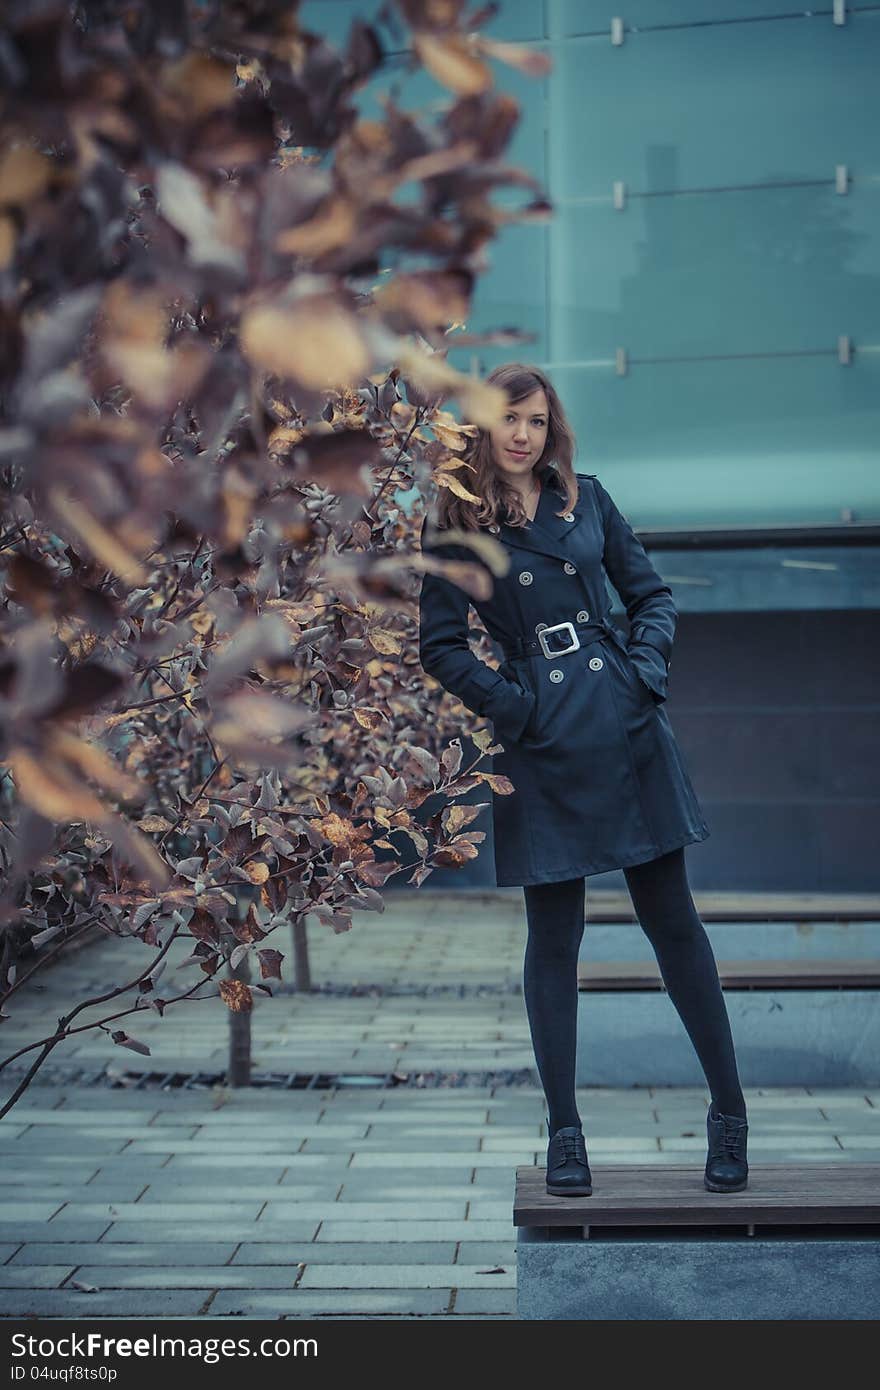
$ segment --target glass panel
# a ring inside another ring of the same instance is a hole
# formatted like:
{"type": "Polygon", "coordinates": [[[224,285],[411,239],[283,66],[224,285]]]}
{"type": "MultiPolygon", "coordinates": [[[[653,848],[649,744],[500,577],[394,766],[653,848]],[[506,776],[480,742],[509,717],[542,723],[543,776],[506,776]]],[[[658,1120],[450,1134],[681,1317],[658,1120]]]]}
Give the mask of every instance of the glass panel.
{"type": "MultiPolygon", "coordinates": [[[[298,21],[301,28],[309,32],[320,34],[336,47],[344,47],[353,21],[357,18],[370,25],[376,25],[379,13],[382,7],[382,0],[305,0],[298,8],[298,21]]],[[[389,32],[386,26],[377,26],[383,43],[388,43],[389,32]]]]}
{"type": "MultiPolygon", "coordinates": [[[[626,29],[642,29],[679,24],[724,25],[734,21],[763,20],[776,17],[786,12],[801,20],[807,17],[803,10],[795,13],[795,7],[776,0],[726,0],[715,4],[712,14],[706,0],[628,0],[623,11],[626,29]]],[[[605,0],[546,0],[549,32],[554,36],[593,33],[610,34],[611,15],[622,10],[608,5],[605,0]]],[[[830,0],[826,0],[818,17],[828,25],[832,25],[830,0]]],[[[847,4],[847,11],[872,8],[868,5],[854,6],[847,4]]]]}
{"type": "MultiPolygon", "coordinates": [[[[390,55],[369,81],[354,94],[354,103],[362,119],[385,121],[385,111],[378,98],[393,94],[401,109],[419,114],[429,120],[440,116],[456,102],[455,95],[442,86],[421,66],[409,73],[406,52],[402,50],[390,55]]],[[[545,109],[549,79],[530,77],[504,63],[489,60],[494,86],[497,91],[513,98],[519,104],[520,116],[508,146],[501,157],[503,163],[519,166],[543,184],[545,180],[545,109]]],[[[359,14],[368,20],[375,17],[372,7],[361,5],[355,0],[333,0],[325,19],[322,7],[313,2],[302,6],[303,27],[310,17],[315,31],[324,34],[335,46],[344,47],[353,15],[359,14]]],[[[520,190],[520,203],[525,204],[534,194],[526,187],[520,190]]],[[[382,26],[380,39],[387,44],[388,31],[382,26]]],[[[503,38],[507,41],[511,36],[505,31],[503,38]]]]}
{"type": "MultiPolygon", "coordinates": [[[[880,609],[880,551],[875,547],[859,547],[775,547],[713,551],[658,551],[647,547],[656,570],[671,587],[679,612],[820,610],[829,609],[880,609]]],[[[613,589],[609,589],[615,613],[624,611],[613,589]]]]}
{"type": "Polygon", "coordinates": [[[553,356],[560,361],[597,355],[610,356],[621,346],[634,357],[775,352],[836,348],[839,333],[866,343],[880,343],[880,184],[857,185],[843,197],[832,187],[790,187],[632,200],[622,212],[609,204],[566,207],[550,225],[553,356]]]}
{"type": "Polygon", "coordinates": [[[880,12],[851,15],[846,25],[834,27],[829,16],[651,31],[629,37],[621,47],[612,46],[608,38],[568,39],[553,44],[554,76],[550,86],[550,193],[557,198],[610,194],[614,181],[622,180],[631,191],[666,192],[681,189],[833,177],[836,164],[845,163],[860,173],[880,172],[876,134],[880,118],[880,12]]]}
{"type": "MultiPolygon", "coordinates": [[[[477,355],[480,374],[490,371],[497,365],[518,358],[536,362],[547,358],[549,350],[546,328],[546,298],[545,267],[547,263],[547,229],[545,225],[527,223],[503,228],[498,237],[485,248],[491,267],[477,278],[472,303],[472,312],[465,331],[473,333],[508,328],[536,334],[535,342],[494,347],[452,348],[448,361],[459,370],[471,372],[473,354],[477,355]]],[[[456,334],[449,337],[450,344],[455,344],[456,334]]]]}
{"type": "MultiPolygon", "coordinates": [[[[386,0],[304,0],[299,9],[300,25],[307,30],[325,35],[336,46],[345,44],[353,18],[359,17],[366,23],[376,25],[382,41],[387,44],[395,33],[385,24],[377,25],[379,13],[386,5],[386,0]]],[[[497,40],[521,42],[541,40],[545,34],[544,7],[538,0],[503,0],[498,14],[479,26],[479,32],[497,40]]],[[[410,28],[401,21],[392,2],[390,8],[398,21],[401,39],[409,40],[410,28]]]]}
{"type": "Polygon", "coordinates": [[[852,508],[855,520],[880,520],[880,472],[877,465],[877,440],[880,433],[880,354],[862,354],[849,366],[841,366],[835,356],[676,363],[635,367],[621,378],[610,368],[548,366],[551,375],[578,439],[577,471],[596,472],[634,527],[693,525],[729,526],[783,523],[824,524],[841,522],[843,508],[852,508]]]}

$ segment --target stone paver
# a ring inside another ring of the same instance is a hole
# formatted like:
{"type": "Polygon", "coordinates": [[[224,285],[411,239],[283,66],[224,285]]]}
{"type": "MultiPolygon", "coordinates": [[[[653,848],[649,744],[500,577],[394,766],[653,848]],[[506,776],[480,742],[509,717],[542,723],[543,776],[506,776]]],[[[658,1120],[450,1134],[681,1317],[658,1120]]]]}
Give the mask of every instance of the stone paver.
{"type": "MultiPolygon", "coordinates": [[[[293,1264],[304,1263],[357,1265],[364,1255],[364,1243],[356,1241],[329,1243],[316,1241],[311,1243],[266,1244],[244,1243],[238,1248],[232,1264],[264,1265],[275,1263],[293,1264]]],[[[372,1243],[369,1254],[371,1264],[437,1264],[450,1265],[454,1263],[458,1243],[454,1241],[413,1242],[404,1243],[372,1243]]]]}
{"type": "Polygon", "coordinates": [[[78,1267],[87,1263],[119,1266],[136,1263],[141,1266],[174,1264],[175,1266],[222,1265],[229,1263],[240,1246],[234,1242],[212,1242],[199,1245],[177,1245],[141,1242],[127,1246],[120,1244],[34,1241],[21,1245],[8,1265],[38,1265],[64,1260],[78,1267]]]}
{"type": "Polygon", "coordinates": [[[201,1314],[210,1296],[202,1290],[163,1289],[159,1290],[101,1290],[92,1293],[67,1288],[51,1290],[17,1290],[4,1292],[0,1312],[6,1318],[34,1318],[89,1319],[109,1317],[156,1320],[184,1316],[193,1318],[201,1314]]]}
{"type": "Polygon", "coordinates": [[[298,1289],[283,1293],[253,1289],[248,1293],[218,1292],[207,1312],[208,1317],[244,1316],[258,1319],[333,1318],[354,1314],[372,1315],[393,1314],[405,1317],[419,1317],[428,1314],[444,1316],[448,1313],[452,1294],[450,1289],[424,1290],[323,1290],[319,1292],[298,1289]]]}
{"type": "MultiPolygon", "coordinates": [[[[520,988],[525,927],[520,894],[390,894],[387,909],[338,937],[314,924],[309,927],[314,994],[257,997],[253,1018],[254,1067],[281,1071],[501,1073],[484,1085],[319,1088],[315,1090],[107,1088],[47,1077],[34,1082],[0,1127],[0,1315],[8,1317],[107,1318],[509,1318],[515,1316],[516,1237],[511,1218],[516,1165],[545,1160],[544,1114],[520,988]],[[344,996],[330,990],[344,984],[405,991],[344,996]],[[463,983],[469,990],[419,996],[411,988],[463,983]],[[514,1085],[503,1074],[522,1071],[532,1080],[514,1085]],[[72,1287],[73,1280],[96,1287],[93,1294],[72,1287]]],[[[753,1163],[880,1161],[880,1092],[795,1088],[746,1088],[753,1163]]],[[[701,1183],[708,1092],[691,1086],[669,1089],[584,1087],[578,1094],[595,1179],[606,1163],[693,1164],[695,1183],[701,1183]]],[[[89,1033],[57,1056],[67,1065],[111,1063],[118,1073],[225,1068],[228,1014],[214,1002],[131,1020],[130,1033],[150,1043],[151,1057],[138,1056],[89,1033]]],[[[3,1035],[8,1050],[34,1040],[69,1000],[117,981],[128,957],[142,967],[146,955],[140,943],[101,941],[39,979],[45,988],[17,995],[3,1035]]]]}
{"type": "Polygon", "coordinates": [[[69,1264],[49,1264],[38,1266],[11,1266],[7,1264],[0,1267],[0,1290],[29,1288],[33,1289],[58,1288],[73,1272],[73,1267],[69,1264]]]}
{"type": "MultiPolygon", "coordinates": [[[[142,1241],[152,1244],[165,1242],[183,1245],[202,1244],[221,1231],[224,1238],[234,1240],[237,1244],[244,1241],[280,1241],[301,1240],[310,1241],[316,1238],[321,1222],[303,1214],[309,1209],[306,1204],[299,1220],[267,1223],[261,1228],[258,1222],[238,1223],[224,1221],[222,1206],[218,1206],[211,1221],[194,1222],[185,1216],[175,1221],[149,1222],[119,1220],[107,1223],[101,1237],[102,1243],[138,1244],[142,1241]]],[[[45,1240],[48,1232],[44,1226],[40,1239],[45,1240]]]]}

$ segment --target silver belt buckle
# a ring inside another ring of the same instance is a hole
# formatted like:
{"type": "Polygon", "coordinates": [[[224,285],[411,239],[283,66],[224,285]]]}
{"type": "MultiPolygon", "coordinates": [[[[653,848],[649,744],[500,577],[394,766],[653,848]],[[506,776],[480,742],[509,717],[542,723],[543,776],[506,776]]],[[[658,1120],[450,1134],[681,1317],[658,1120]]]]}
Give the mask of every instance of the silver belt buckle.
{"type": "Polygon", "coordinates": [[[538,634],[539,643],[546,658],[551,659],[570,653],[580,648],[580,641],[573,624],[569,620],[555,625],[543,628],[538,634]],[[545,639],[549,634],[567,628],[571,640],[570,645],[565,648],[549,651],[545,639]]]}

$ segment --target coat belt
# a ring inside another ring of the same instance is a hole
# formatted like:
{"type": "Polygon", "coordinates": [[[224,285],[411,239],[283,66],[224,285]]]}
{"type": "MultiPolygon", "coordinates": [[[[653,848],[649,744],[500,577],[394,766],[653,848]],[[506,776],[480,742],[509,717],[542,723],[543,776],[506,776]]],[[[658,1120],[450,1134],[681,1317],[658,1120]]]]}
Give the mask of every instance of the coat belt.
{"type": "MultiPolygon", "coordinates": [[[[626,640],[617,627],[607,618],[585,622],[578,622],[573,619],[562,619],[547,623],[546,627],[554,627],[559,621],[570,622],[582,646],[591,641],[611,638],[625,654],[628,650],[626,640]]],[[[520,637],[509,643],[501,643],[506,660],[514,660],[522,657],[537,656],[544,658],[546,654],[538,637],[531,639],[520,637]]],[[[550,660],[575,654],[564,650],[554,653],[552,648],[556,645],[563,649],[570,645],[570,633],[565,630],[551,634],[546,640],[551,652],[550,660]]]]}

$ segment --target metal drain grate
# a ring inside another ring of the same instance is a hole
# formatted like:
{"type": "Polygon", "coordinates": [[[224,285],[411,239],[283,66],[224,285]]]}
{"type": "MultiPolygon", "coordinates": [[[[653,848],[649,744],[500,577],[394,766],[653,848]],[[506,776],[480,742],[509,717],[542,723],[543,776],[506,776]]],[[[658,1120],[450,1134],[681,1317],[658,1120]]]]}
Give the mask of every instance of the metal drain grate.
{"type": "MultiPolygon", "coordinates": [[[[375,983],[354,981],[313,984],[309,990],[302,992],[305,997],[323,995],[335,997],[371,997],[474,998],[522,995],[522,982],[515,979],[508,982],[466,984],[454,983],[429,984],[425,983],[375,983]]],[[[273,986],[273,995],[294,996],[300,992],[293,983],[285,982],[273,986]]]]}
{"type": "MultiPolygon", "coordinates": [[[[371,1073],[325,1073],[253,1072],[248,1089],[321,1090],[414,1088],[419,1089],[439,1088],[532,1086],[536,1085],[536,1073],[530,1069],[490,1071],[435,1071],[371,1073]]],[[[30,1086],[57,1084],[104,1087],[114,1089],[145,1090],[205,1090],[229,1086],[226,1071],[207,1072],[155,1071],[151,1072],[123,1071],[108,1067],[98,1068],[57,1067],[42,1069],[30,1086]]]]}

